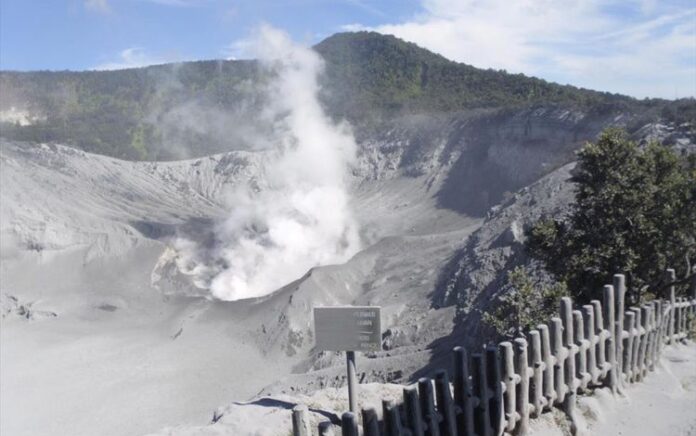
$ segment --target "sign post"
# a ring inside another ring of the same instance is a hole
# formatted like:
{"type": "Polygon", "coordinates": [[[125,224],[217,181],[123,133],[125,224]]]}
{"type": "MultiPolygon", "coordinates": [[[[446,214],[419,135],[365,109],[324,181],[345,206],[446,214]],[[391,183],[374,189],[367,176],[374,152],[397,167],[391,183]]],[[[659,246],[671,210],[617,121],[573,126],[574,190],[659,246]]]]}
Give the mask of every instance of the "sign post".
{"type": "Polygon", "coordinates": [[[358,406],[357,405],[357,391],[355,357],[355,351],[346,351],[347,369],[348,394],[349,400],[349,410],[354,413],[357,413],[358,406]]]}
{"type": "Polygon", "coordinates": [[[332,307],[314,307],[314,315],[316,348],[325,351],[346,351],[347,373],[349,404],[350,411],[356,414],[358,410],[355,356],[355,351],[377,351],[381,349],[381,328],[380,307],[360,306],[336,306],[332,307]]]}

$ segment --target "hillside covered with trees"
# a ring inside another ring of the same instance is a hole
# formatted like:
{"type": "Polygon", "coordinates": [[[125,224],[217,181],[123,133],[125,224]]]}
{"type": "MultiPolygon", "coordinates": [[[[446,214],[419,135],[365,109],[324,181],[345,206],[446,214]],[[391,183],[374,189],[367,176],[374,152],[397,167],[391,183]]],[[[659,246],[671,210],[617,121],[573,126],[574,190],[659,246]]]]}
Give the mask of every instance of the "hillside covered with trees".
{"type": "MultiPolygon", "coordinates": [[[[5,138],[29,141],[56,141],[106,155],[135,160],[175,159],[253,146],[253,130],[267,128],[256,111],[267,96],[264,86],[269,74],[254,61],[238,60],[230,61],[210,60],[113,71],[57,72],[0,72],[1,111],[14,110],[31,114],[32,122],[27,124],[4,118],[0,125],[1,133],[5,138]]],[[[696,112],[695,101],[636,100],[630,97],[587,90],[502,71],[484,70],[452,61],[400,39],[371,32],[335,34],[314,47],[326,61],[322,100],[331,116],[347,119],[355,125],[378,127],[382,121],[405,115],[507,109],[540,104],[561,106],[592,113],[631,112],[648,122],[661,117],[679,121],[692,121],[696,112]]]]}

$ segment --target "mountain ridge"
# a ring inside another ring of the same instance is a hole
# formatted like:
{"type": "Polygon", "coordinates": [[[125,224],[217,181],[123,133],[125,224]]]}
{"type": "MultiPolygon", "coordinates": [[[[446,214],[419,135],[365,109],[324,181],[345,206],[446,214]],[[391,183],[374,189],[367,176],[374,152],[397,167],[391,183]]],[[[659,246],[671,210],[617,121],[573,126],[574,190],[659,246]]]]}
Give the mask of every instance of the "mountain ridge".
{"type": "MultiPolygon", "coordinates": [[[[264,84],[271,78],[255,60],[212,61],[178,63],[112,71],[48,71],[28,72],[0,71],[0,90],[3,96],[0,106],[0,133],[4,138],[25,141],[66,143],[88,151],[131,160],[167,160],[202,156],[213,153],[253,147],[253,131],[269,129],[254,113],[270,97],[264,93],[264,84]],[[231,126],[246,127],[248,132],[231,131],[231,126]]],[[[631,112],[645,118],[645,124],[667,114],[673,117],[685,111],[671,109],[678,105],[689,107],[690,120],[696,112],[694,100],[669,101],[658,99],[644,100],[557,84],[519,74],[480,69],[454,61],[392,36],[369,32],[338,33],[313,46],[325,61],[321,99],[328,114],[337,119],[345,118],[362,131],[380,130],[384,123],[408,115],[523,109],[541,104],[599,113],[631,112]]]]}

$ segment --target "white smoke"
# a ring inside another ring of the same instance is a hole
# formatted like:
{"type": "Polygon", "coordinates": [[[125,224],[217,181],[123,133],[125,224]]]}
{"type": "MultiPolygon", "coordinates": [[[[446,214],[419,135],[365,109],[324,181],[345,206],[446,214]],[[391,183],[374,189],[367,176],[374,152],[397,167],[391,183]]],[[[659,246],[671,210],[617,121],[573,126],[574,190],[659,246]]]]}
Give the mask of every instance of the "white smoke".
{"type": "Polygon", "coordinates": [[[347,183],[348,172],[355,158],[356,145],[347,125],[334,123],[323,111],[318,98],[320,88],[318,80],[323,68],[323,60],[311,49],[294,44],[286,33],[264,25],[247,45],[265,67],[273,72],[275,79],[268,85],[269,103],[260,115],[273,121],[271,160],[265,168],[265,184],[260,191],[248,187],[240,188],[230,194],[230,215],[220,228],[217,237],[224,243],[218,254],[227,266],[210,281],[210,289],[215,297],[225,300],[233,300],[263,296],[302,276],[306,271],[315,266],[345,262],[359,249],[358,228],[350,210],[347,183]]]}

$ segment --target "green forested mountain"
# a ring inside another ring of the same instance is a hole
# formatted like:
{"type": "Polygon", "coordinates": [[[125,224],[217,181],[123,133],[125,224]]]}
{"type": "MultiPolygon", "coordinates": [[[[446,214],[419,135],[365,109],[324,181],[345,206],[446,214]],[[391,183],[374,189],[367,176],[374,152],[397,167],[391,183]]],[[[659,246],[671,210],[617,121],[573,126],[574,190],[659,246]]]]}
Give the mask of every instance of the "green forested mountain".
{"type": "MultiPolygon", "coordinates": [[[[181,149],[186,148],[186,155],[198,155],[246,146],[249,138],[244,132],[256,128],[265,128],[255,115],[265,97],[262,84],[268,78],[255,61],[198,61],[113,71],[59,72],[0,72],[0,110],[7,112],[11,108],[31,114],[35,118],[30,125],[22,125],[13,118],[0,123],[1,135],[8,138],[33,141],[57,141],[74,145],[86,150],[127,159],[170,159],[182,156],[181,149]]],[[[508,108],[539,104],[552,104],[594,112],[620,109],[654,116],[663,115],[693,119],[696,105],[690,100],[678,104],[661,100],[638,100],[628,97],[555,84],[518,74],[479,69],[455,62],[394,37],[370,32],[336,34],[314,47],[326,61],[322,99],[331,116],[346,118],[358,125],[365,123],[373,124],[402,114],[454,112],[479,109],[508,108]]]]}
{"type": "Polygon", "coordinates": [[[562,86],[519,74],[509,74],[504,71],[484,70],[450,60],[392,36],[382,35],[370,32],[335,34],[314,47],[327,62],[327,86],[335,95],[331,102],[342,113],[355,118],[367,108],[388,113],[396,111],[420,112],[441,111],[455,111],[465,109],[499,107],[539,102],[572,104],[586,106],[636,102],[628,97],[581,89],[570,86],[562,86]]]}

